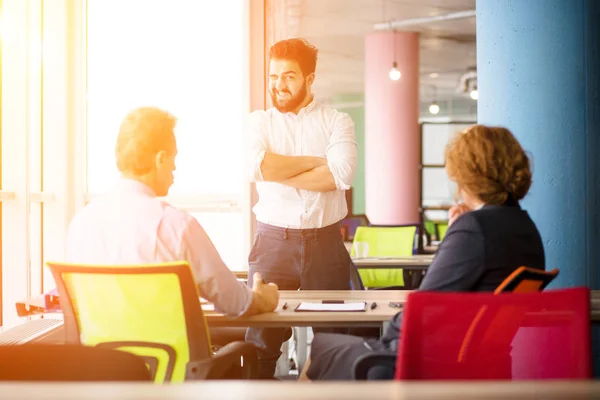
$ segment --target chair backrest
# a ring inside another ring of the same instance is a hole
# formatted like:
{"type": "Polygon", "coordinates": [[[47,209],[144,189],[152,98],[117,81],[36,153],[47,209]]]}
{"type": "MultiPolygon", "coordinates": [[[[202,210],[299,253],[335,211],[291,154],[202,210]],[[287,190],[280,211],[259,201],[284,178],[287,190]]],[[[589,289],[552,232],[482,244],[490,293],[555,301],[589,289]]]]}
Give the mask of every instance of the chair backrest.
{"type": "Polygon", "coordinates": [[[346,235],[345,240],[353,240],[356,230],[360,226],[365,226],[369,225],[368,218],[364,215],[351,215],[353,216],[348,216],[341,221],[342,228],[346,230],[346,235]]]}
{"type": "Polygon", "coordinates": [[[449,226],[448,227],[448,222],[436,222],[436,226],[437,240],[441,242],[444,238],[449,226]]]}
{"type": "Polygon", "coordinates": [[[150,265],[130,266],[90,266],[49,262],[48,265],[52,272],[56,282],[65,319],[66,340],[71,343],[79,343],[91,346],[100,346],[129,351],[145,359],[157,383],[167,381],[182,382],[188,373],[188,362],[211,358],[211,347],[209,334],[199,300],[199,295],[189,266],[185,261],[150,265]]]}
{"type": "MultiPolygon", "coordinates": [[[[368,255],[371,257],[383,257],[408,256],[412,256],[417,226],[385,227],[359,226],[356,230],[353,242],[367,242],[369,245],[368,255]]],[[[355,246],[352,246],[351,255],[355,257],[355,246]]]]}
{"type": "Polygon", "coordinates": [[[424,219],[423,224],[425,231],[429,238],[430,241],[431,239],[432,238],[437,238],[437,232],[436,225],[434,221],[424,219]]]}
{"type": "Polygon", "coordinates": [[[518,268],[510,275],[495,289],[494,293],[496,294],[508,292],[517,293],[526,293],[538,291],[542,291],[559,274],[559,270],[555,269],[548,271],[522,266],[518,268]]]}
{"type": "MultiPolygon", "coordinates": [[[[558,274],[559,270],[546,271],[522,266],[518,268],[510,275],[495,289],[494,294],[509,293],[532,293],[542,291],[558,274]]],[[[477,325],[482,324],[487,327],[487,331],[493,332],[496,326],[501,326],[505,332],[512,331],[516,332],[519,328],[521,321],[515,317],[519,312],[519,310],[513,310],[510,306],[499,312],[491,315],[494,320],[489,320],[490,314],[487,307],[483,306],[473,320],[464,338],[458,361],[462,361],[473,340],[478,340],[474,336],[476,332],[480,332],[477,325]]],[[[502,345],[509,346],[512,339],[508,335],[504,337],[507,342],[502,345]]],[[[501,346],[497,342],[496,346],[501,346]]]]}
{"type": "Polygon", "coordinates": [[[396,369],[396,379],[420,379],[451,380],[470,379],[573,379],[590,377],[589,290],[585,288],[570,289],[531,293],[507,293],[496,295],[489,293],[454,293],[416,292],[409,295],[404,311],[402,331],[396,369]],[[471,335],[468,347],[464,347],[464,337],[471,335]],[[476,324],[472,323],[479,316],[480,320],[476,324]]]}
{"type": "Polygon", "coordinates": [[[77,345],[60,345],[27,344],[23,345],[0,346],[0,381],[152,381],[151,375],[143,359],[132,354],[117,350],[77,345]]]}

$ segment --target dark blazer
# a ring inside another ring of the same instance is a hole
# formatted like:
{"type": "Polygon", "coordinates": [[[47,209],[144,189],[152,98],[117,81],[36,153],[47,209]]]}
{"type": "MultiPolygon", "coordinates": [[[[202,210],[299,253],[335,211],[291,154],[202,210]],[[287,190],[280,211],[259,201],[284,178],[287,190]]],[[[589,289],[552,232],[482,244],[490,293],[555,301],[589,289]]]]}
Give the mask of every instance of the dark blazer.
{"type": "Polygon", "coordinates": [[[538,230],[526,211],[522,210],[519,206],[487,205],[478,210],[463,214],[450,226],[418,290],[441,291],[494,291],[517,267],[524,266],[545,270],[545,264],[543,244],[538,230]]]}
{"type": "MultiPolygon", "coordinates": [[[[528,214],[516,202],[503,205],[486,205],[480,209],[463,214],[450,226],[418,290],[463,292],[484,291],[494,291],[517,267],[524,266],[541,269],[545,269],[545,261],[543,245],[539,232],[528,214]]],[[[382,340],[383,346],[395,350],[401,324],[401,313],[398,313],[392,320],[382,340]]]]}

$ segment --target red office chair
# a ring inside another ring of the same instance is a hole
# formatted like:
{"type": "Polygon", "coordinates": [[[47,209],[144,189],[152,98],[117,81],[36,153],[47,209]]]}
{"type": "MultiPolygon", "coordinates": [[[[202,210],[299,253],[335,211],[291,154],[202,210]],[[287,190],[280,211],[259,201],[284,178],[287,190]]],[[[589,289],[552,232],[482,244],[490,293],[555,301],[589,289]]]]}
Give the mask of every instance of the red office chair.
{"type": "MultiPolygon", "coordinates": [[[[495,289],[494,294],[498,294],[511,292],[522,293],[529,293],[543,290],[559,273],[558,269],[547,271],[521,266],[511,274],[495,289]]],[[[370,374],[377,379],[391,379],[396,363],[396,356],[389,353],[372,353],[362,357],[356,364],[354,369],[355,379],[362,380],[367,379],[370,368],[378,368],[378,372],[370,374]]],[[[480,310],[473,320],[473,325],[477,324],[484,314],[484,310],[480,310]]],[[[469,340],[470,336],[466,336],[465,340],[469,340]]]]}
{"type": "MultiPolygon", "coordinates": [[[[404,311],[402,332],[396,366],[395,378],[405,380],[469,380],[486,379],[490,380],[561,379],[590,378],[589,292],[587,288],[570,289],[531,293],[515,293],[495,295],[490,293],[448,293],[418,292],[410,294],[404,311]]],[[[366,379],[369,369],[376,365],[389,365],[393,356],[381,354],[385,361],[375,360],[373,356],[357,360],[355,367],[356,379],[366,379]]]]}

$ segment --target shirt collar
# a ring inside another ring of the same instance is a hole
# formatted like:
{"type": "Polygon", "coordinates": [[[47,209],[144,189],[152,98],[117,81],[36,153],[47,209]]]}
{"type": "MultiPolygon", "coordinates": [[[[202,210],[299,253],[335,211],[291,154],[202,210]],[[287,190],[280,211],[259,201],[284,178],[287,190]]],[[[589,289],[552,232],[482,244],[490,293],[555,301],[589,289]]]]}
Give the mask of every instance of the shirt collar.
{"type": "Polygon", "coordinates": [[[313,94],[312,101],[299,111],[299,115],[303,113],[306,114],[312,111],[316,105],[317,103],[313,94]]]}
{"type": "Polygon", "coordinates": [[[155,192],[147,185],[137,180],[128,178],[122,177],[119,182],[118,186],[118,190],[122,192],[127,192],[139,194],[144,194],[150,197],[156,197],[155,192]]]}

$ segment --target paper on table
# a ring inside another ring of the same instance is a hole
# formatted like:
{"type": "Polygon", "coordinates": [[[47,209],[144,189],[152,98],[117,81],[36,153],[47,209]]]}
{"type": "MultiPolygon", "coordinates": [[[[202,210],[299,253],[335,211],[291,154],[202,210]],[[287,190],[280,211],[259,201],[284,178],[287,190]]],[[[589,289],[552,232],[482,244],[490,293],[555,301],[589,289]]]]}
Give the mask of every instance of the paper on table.
{"type": "Polygon", "coordinates": [[[296,311],[336,311],[340,312],[347,311],[366,311],[366,302],[335,303],[321,303],[301,302],[295,310],[296,311]]]}

